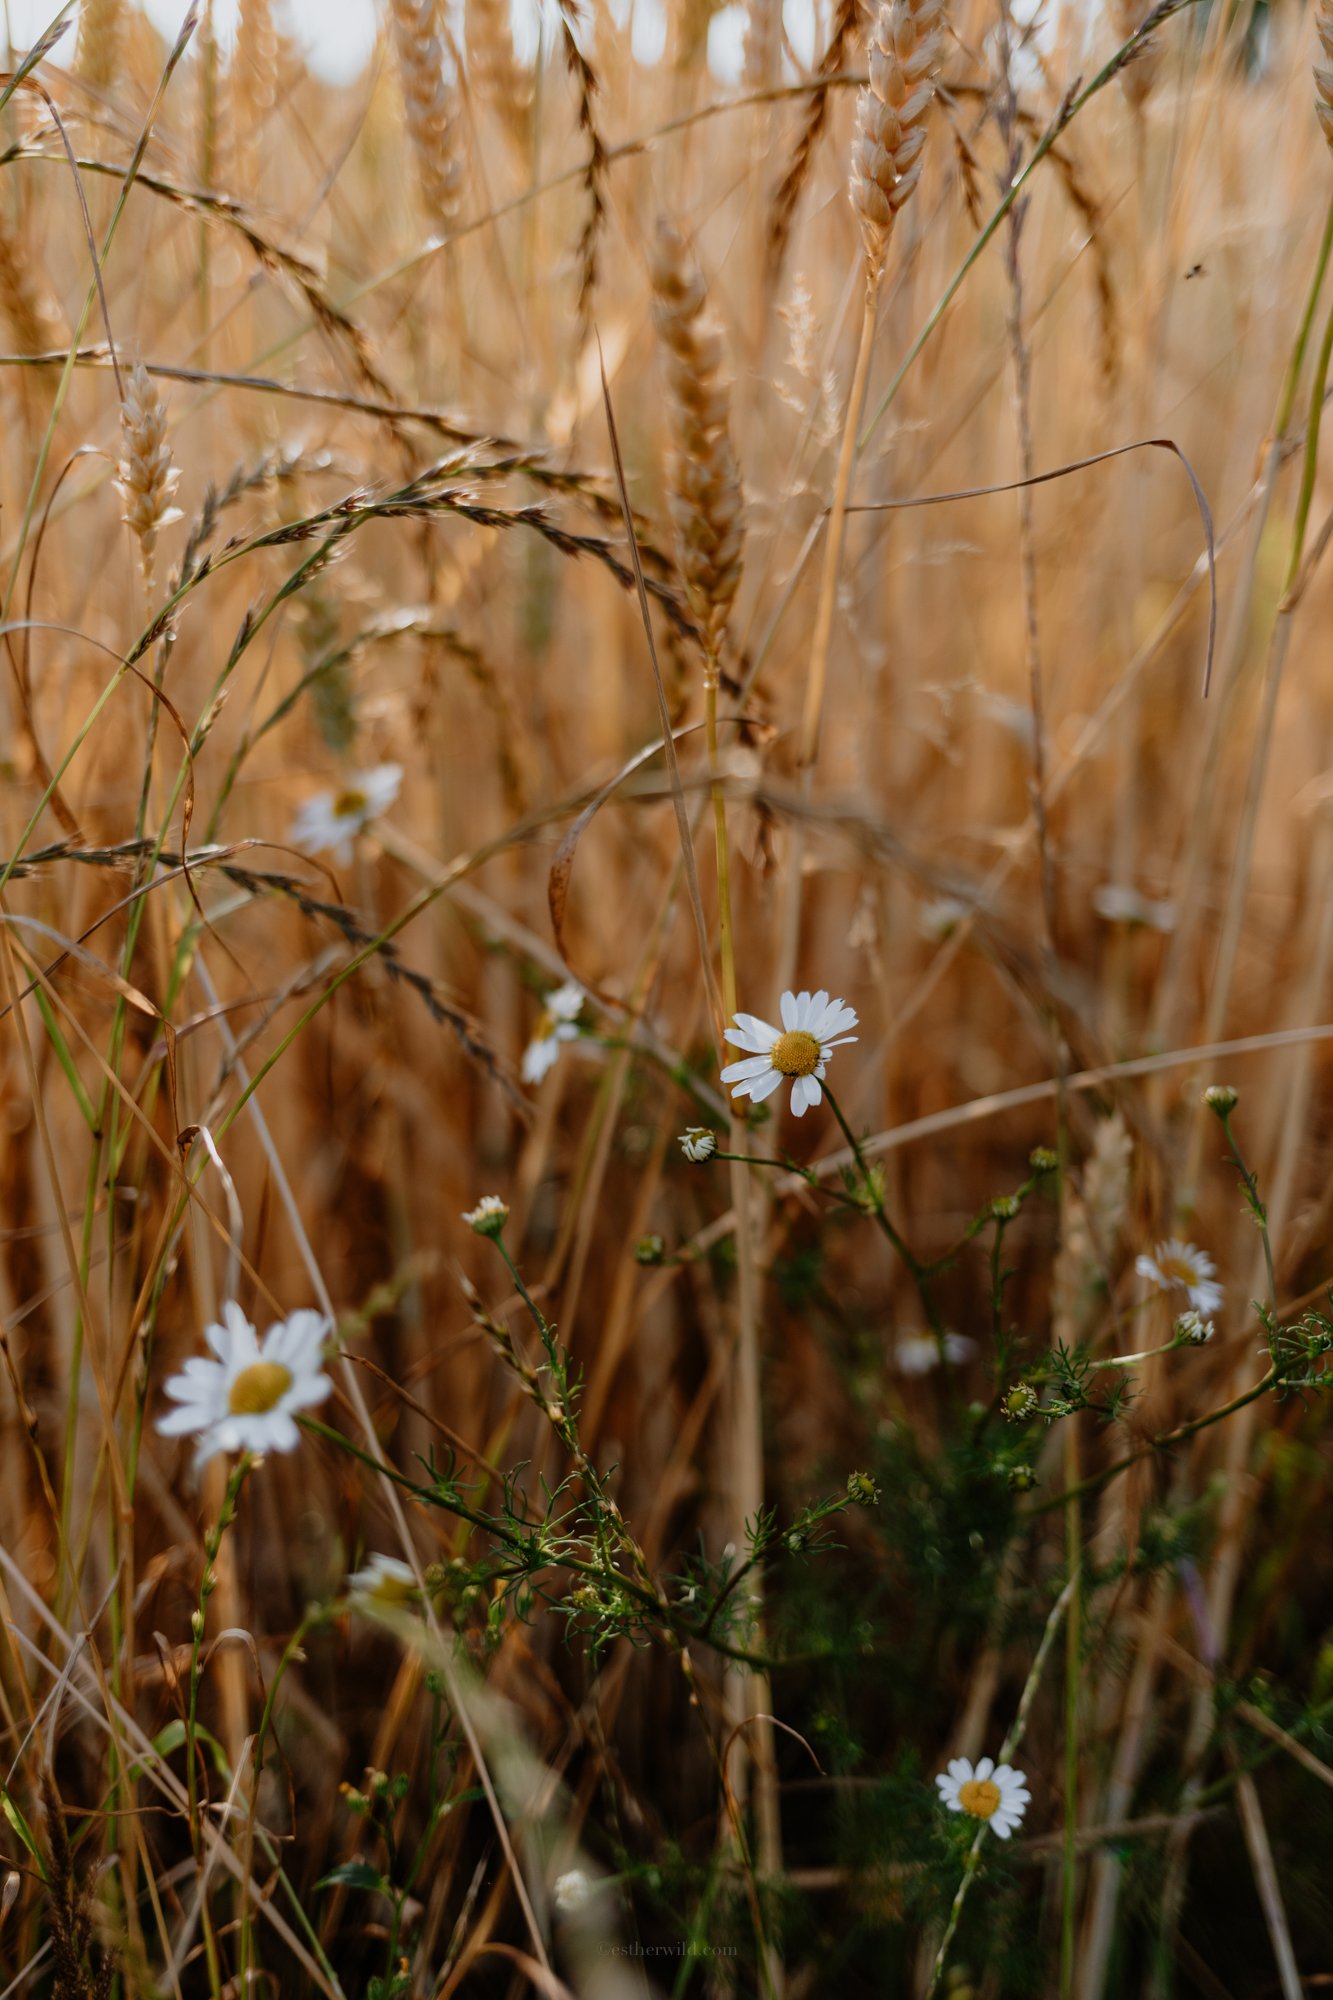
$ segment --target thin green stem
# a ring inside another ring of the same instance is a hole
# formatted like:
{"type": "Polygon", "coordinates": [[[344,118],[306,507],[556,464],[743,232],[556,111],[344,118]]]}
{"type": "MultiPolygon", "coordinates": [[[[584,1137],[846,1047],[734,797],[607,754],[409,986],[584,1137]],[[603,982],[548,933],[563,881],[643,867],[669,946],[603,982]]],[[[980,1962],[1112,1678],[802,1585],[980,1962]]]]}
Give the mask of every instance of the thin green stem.
{"type": "Polygon", "coordinates": [[[930,1267],[918,1259],[887,1214],[879,1181],[866,1159],[862,1144],[848,1123],[832,1091],[825,1082],[824,1093],[857,1164],[870,1213],[883,1233],[910,1273],[932,1330],[941,1344],[945,1337],[944,1323],[929,1286],[930,1267]]]}

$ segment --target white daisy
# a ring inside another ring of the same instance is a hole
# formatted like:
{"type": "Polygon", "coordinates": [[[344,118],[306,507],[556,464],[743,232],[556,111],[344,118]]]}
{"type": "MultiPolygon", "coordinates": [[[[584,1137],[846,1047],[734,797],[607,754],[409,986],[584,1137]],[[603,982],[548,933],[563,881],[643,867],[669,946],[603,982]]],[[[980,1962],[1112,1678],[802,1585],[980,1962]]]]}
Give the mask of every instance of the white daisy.
{"type": "Polygon", "coordinates": [[[300,1436],[294,1413],[323,1402],[333,1385],[321,1369],[322,1349],[333,1326],[325,1316],[305,1308],[270,1327],[262,1342],[236,1301],[227,1301],[222,1308],[222,1324],[209,1324],[204,1336],[216,1359],[191,1356],[181,1373],[164,1383],[165,1394],[180,1406],[160,1418],[156,1427],[162,1435],[197,1435],[196,1465],[201,1465],[218,1453],[285,1451],[295,1448],[300,1436]]]}
{"type": "Polygon", "coordinates": [[[716,1135],[707,1128],[697,1127],[688,1127],[684,1133],[679,1135],[678,1141],[687,1160],[693,1163],[700,1163],[709,1159],[716,1150],[716,1135]]]}
{"type": "Polygon", "coordinates": [[[787,1079],[792,1081],[791,1110],[798,1118],[823,1099],[820,1084],[833,1049],[859,1038],[842,1032],[858,1024],[856,1012],[821,989],[816,994],[784,992],[780,1000],[781,1030],[751,1015],[738,1012],[734,1017],[736,1026],[725,1031],[726,1040],[749,1053],[746,1059],[728,1066],[721,1073],[723,1082],[731,1084],[733,1095],[763,1101],[787,1079]]]}
{"type": "Polygon", "coordinates": [[[350,775],[340,790],[320,792],[303,806],[294,822],[290,836],[292,844],[313,851],[332,850],[336,860],[346,866],[352,859],[354,837],[363,831],[369,822],[390,810],[398,795],[403,775],[401,765],[387,763],[350,775]]]}
{"type": "Polygon", "coordinates": [[[974,1769],[968,1759],[955,1758],[935,1780],[942,1801],[950,1811],[966,1813],[988,1824],[1000,1838],[1006,1839],[1021,1822],[1030,1799],[1024,1774],[1006,1765],[995,1766],[991,1758],[982,1758],[974,1769]]]}
{"type": "Polygon", "coordinates": [[[555,1063],[561,1043],[578,1039],[577,1018],[585,1001],[582,990],[572,982],[568,982],[548,996],[534,1036],[524,1051],[521,1063],[521,1079],[532,1086],[540,1083],[555,1063]]]}
{"type": "Polygon", "coordinates": [[[1224,1288],[1214,1281],[1216,1268],[1210,1257],[1191,1243],[1173,1238],[1157,1244],[1153,1257],[1141,1254],[1136,1261],[1136,1271],[1164,1293],[1179,1289],[1184,1291],[1190,1307],[1205,1316],[1218,1311],[1224,1303],[1224,1288]]]}
{"type": "Polygon", "coordinates": [[[383,1605],[396,1606],[405,1603],[415,1595],[418,1587],[416,1577],[410,1565],[398,1558],[373,1552],[364,1567],[348,1576],[348,1589],[354,1595],[383,1605]]]}
{"type": "MultiPolygon", "coordinates": [[[[940,1365],[940,1343],[933,1334],[921,1332],[899,1338],[893,1351],[894,1363],[901,1374],[914,1377],[925,1375],[940,1365]]],[[[957,1365],[967,1361],[976,1351],[976,1343],[972,1338],[948,1331],[944,1337],[944,1357],[949,1363],[957,1365]]]]}

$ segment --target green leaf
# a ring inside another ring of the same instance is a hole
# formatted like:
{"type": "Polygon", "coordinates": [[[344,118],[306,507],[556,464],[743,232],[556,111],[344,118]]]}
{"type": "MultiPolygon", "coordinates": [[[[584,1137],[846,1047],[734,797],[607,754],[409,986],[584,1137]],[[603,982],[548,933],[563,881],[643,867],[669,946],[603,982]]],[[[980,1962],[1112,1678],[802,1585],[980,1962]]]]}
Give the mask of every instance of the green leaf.
{"type": "Polygon", "coordinates": [[[0,1785],[0,1809],[35,1862],[44,1882],[49,1885],[49,1877],[44,1857],[35,1836],[19,1808],[5,1788],[0,1785]]]}
{"type": "Polygon", "coordinates": [[[363,1859],[356,1859],[339,1865],[319,1880],[316,1885],[317,1890],[339,1885],[387,1894],[391,1893],[390,1886],[382,1874],[370,1863],[363,1859]]]}

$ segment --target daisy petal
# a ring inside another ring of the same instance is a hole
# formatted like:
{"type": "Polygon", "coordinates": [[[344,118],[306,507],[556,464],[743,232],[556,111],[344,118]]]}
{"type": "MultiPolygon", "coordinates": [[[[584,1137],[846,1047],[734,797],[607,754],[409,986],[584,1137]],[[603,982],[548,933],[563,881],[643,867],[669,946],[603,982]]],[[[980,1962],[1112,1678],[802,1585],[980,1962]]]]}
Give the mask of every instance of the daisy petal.
{"type": "Polygon", "coordinates": [[[767,1055],[755,1055],[727,1066],[721,1073],[721,1081],[726,1082],[755,1077],[768,1073],[779,1074],[773,1069],[767,1055]]]}
{"type": "MultiPolygon", "coordinates": [[[[757,1017],[744,1013],[736,1013],[733,1018],[738,1028],[744,1033],[753,1037],[759,1050],[768,1050],[774,1046],[780,1037],[780,1031],[757,1017]]],[[[728,1030],[728,1039],[733,1039],[728,1030]]]]}
{"type": "Polygon", "coordinates": [[[751,1082],[749,1094],[754,1102],[762,1102],[778,1088],[784,1080],[782,1073],[770,1067],[765,1075],[758,1076],[751,1082]]]}

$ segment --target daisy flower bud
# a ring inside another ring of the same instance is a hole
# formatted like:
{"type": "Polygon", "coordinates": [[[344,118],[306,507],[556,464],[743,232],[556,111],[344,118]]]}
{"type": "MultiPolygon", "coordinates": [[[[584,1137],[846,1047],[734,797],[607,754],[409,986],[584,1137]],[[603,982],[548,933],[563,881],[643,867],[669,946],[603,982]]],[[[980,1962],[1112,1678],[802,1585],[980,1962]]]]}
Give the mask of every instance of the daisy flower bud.
{"type": "Polygon", "coordinates": [[[679,1144],[687,1160],[697,1163],[708,1160],[716,1150],[716,1136],[708,1128],[698,1127],[691,1127],[679,1136],[679,1144]]]}
{"type": "Polygon", "coordinates": [[[508,1205],[502,1198],[492,1195],[483,1196],[474,1209],[462,1212],[462,1219],[479,1235],[495,1239],[501,1235],[510,1214],[508,1205]]]}
{"type": "Polygon", "coordinates": [[[1214,1321],[1203,1317],[1197,1310],[1190,1309],[1176,1319],[1173,1330],[1176,1339],[1184,1344],[1203,1345],[1213,1338],[1215,1331],[1214,1321]]]}
{"type": "Polygon", "coordinates": [[[1036,1414],[1039,1408],[1039,1398],[1036,1391],[1027,1383],[1017,1383],[1009,1389],[1002,1400],[1001,1407],[1002,1414],[1010,1421],[1023,1422],[1036,1414]]]}

